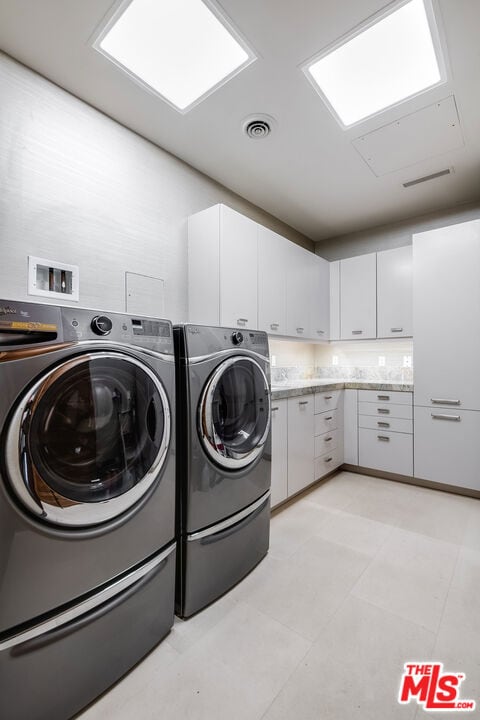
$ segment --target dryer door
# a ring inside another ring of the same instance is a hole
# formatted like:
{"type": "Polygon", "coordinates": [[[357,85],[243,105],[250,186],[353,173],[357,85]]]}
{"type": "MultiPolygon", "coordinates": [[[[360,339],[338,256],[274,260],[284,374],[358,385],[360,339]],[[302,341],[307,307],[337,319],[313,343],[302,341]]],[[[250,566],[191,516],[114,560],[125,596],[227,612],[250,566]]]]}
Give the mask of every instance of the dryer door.
{"type": "Polygon", "coordinates": [[[48,372],[29,391],[16,408],[8,431],[6,445],[6,461],[9,479],[18,499],[34,514],[54,524],[65,526],[88,526],[111,520],[135,505],[157,481],[166,458],[170,437],[170,411],[167,395],[157,375],[148,366],[124,353],[98,352],[72,358],[48,372]]]}
{"type": "Polygon", "coordinates": [[[207,382],[202,394],[199,409],[199,433],[204,447],[211,458],[221,466],[232,470],[244,468],[253,462],[262,453],[270,427],[270,394],[268,380],[260,365],[252,358],[245,356],[231,357],[219,365],[207,382]]]}

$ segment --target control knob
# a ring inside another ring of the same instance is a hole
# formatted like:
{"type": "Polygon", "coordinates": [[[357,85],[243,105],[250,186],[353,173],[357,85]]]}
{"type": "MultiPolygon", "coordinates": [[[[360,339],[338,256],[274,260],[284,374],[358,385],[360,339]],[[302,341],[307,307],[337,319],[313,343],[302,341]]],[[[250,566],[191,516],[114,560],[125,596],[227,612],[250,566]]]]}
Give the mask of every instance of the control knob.
{"type": "Polygon", "coordinates": [[[95,334],[103,336],[107,335],[111,332],[112,326],[112,321],[106,316],[95,316],[91,322],[91,329],[95,334]]]}
{"type": "Polygon", "coordinates": [[[238,345],[242,343],[244,338],[243,339],[243,335],[240,331],[236,331],[232,333],[232,341],[234,345],[238,345]]]}

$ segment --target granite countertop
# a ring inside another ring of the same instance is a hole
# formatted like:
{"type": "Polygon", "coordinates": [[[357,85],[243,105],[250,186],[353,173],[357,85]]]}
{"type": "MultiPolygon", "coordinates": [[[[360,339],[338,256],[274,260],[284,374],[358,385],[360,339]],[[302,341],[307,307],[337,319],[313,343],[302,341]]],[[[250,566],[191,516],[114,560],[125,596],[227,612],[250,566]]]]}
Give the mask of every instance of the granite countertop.
{"type": "Polygon", "coordinates": [[[274,400],[303,395],[318,392],[329,391],[339,389],[361,389],[383,391],[390,391],[413,392],[413,383],[391,382],[384,381],[384,382],[360,380],[350,380],[330,379],[327,378],[323,379],[301,380],[272,384],[271,389],[272,390],[271,397],[274,400]]]}

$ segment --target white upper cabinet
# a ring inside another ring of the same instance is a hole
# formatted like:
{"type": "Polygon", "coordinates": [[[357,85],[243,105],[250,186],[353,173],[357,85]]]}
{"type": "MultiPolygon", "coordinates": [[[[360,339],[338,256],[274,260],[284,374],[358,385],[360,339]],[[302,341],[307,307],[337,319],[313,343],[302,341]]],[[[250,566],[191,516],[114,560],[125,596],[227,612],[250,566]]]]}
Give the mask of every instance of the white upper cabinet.
{"type": "Polygon", "coordinates": [[[329,263],[330,285],[330,327],[329,336],[332,341],[340,339],[340,261],[333,261],[329,263]]]}
{"type": "Polygon", "coordinates": [[[413,332],[413,249],[411,245],[377,253],[377,334],[378,338],[403,337],[412,336],[413,332]]]}
{"type": "Polygon", "coordinates": [[[311,276],[312,254],[293,243],[288,244],[286,261],[287,265],[287,334],[296,337],[310,338],[310,319],[312,298],[310,293],[311,283],[311,276]]]}
{"type": "Polygon", "coordinates": [[[340,261],[340,311],[341,339],[346,340],[371,338],[376,338],[376,252],[340,261]]]}
{"type": "Polygon", "coordinates": [[[221,204],[220,217],[220,326],[234,327],[257,328],[257,309],[258,305],[257,292],[257,249],[258,227],[257,223],[221,204]]]}
{"type": "Polygon", "coordinates": [[[224,205],[216,205],[189,218],[188,233],[188,270],[189,322],[204,324],[256,329],[258,312],[257,281],[258,268],[257,253],[258,224],[224,205]]]}
{"type": "Polygon", "coordinates": [[[289,241],[269,229],[259,226],[258,233],[258,329],[263,330],[270,334],[277,335],[286,335],[286,297],[287,275],[287,253],[289,241]]]}
{"type": "Polygon", "coordinates": [[[310,301],[310,335],[313,340],[329,340],[330,334],[329,328],[330,324],[330,277],[329,262],[314,254],[310,259],[311,264],[310,269],[311,282],[310,301]]]}
{"type": "Polygon", "coordinates": [[[413,239],[414,281],[413,301],[414,313],[415,405],[430,407],[471,409],[480,411],[480,385],[478,381],[480,360],[480,219],[469,222],[415,235],[413,239]]]}

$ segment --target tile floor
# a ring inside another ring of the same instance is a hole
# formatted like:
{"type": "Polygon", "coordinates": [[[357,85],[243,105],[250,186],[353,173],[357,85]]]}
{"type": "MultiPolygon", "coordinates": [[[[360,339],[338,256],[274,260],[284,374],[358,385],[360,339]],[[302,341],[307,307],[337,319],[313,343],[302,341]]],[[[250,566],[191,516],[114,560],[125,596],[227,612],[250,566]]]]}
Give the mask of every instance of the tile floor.
{"type": "Polygon", "coordinates": [[[424,713],[412,704],[401,707],[396,701],[403,663],[409,660],[441,660],[448,670],[467,673],[461,689],[462,698],[480,700],[480,501],[356,474],[341,472],[276,514],[272,519],[270,555],[239,585],[212,606],[186,622],[177,620],[169,636],[131,673],[80,716],[79,720],[220,720],[405,720],[436,717],[449,720],[451,713],[424,713]]]}

